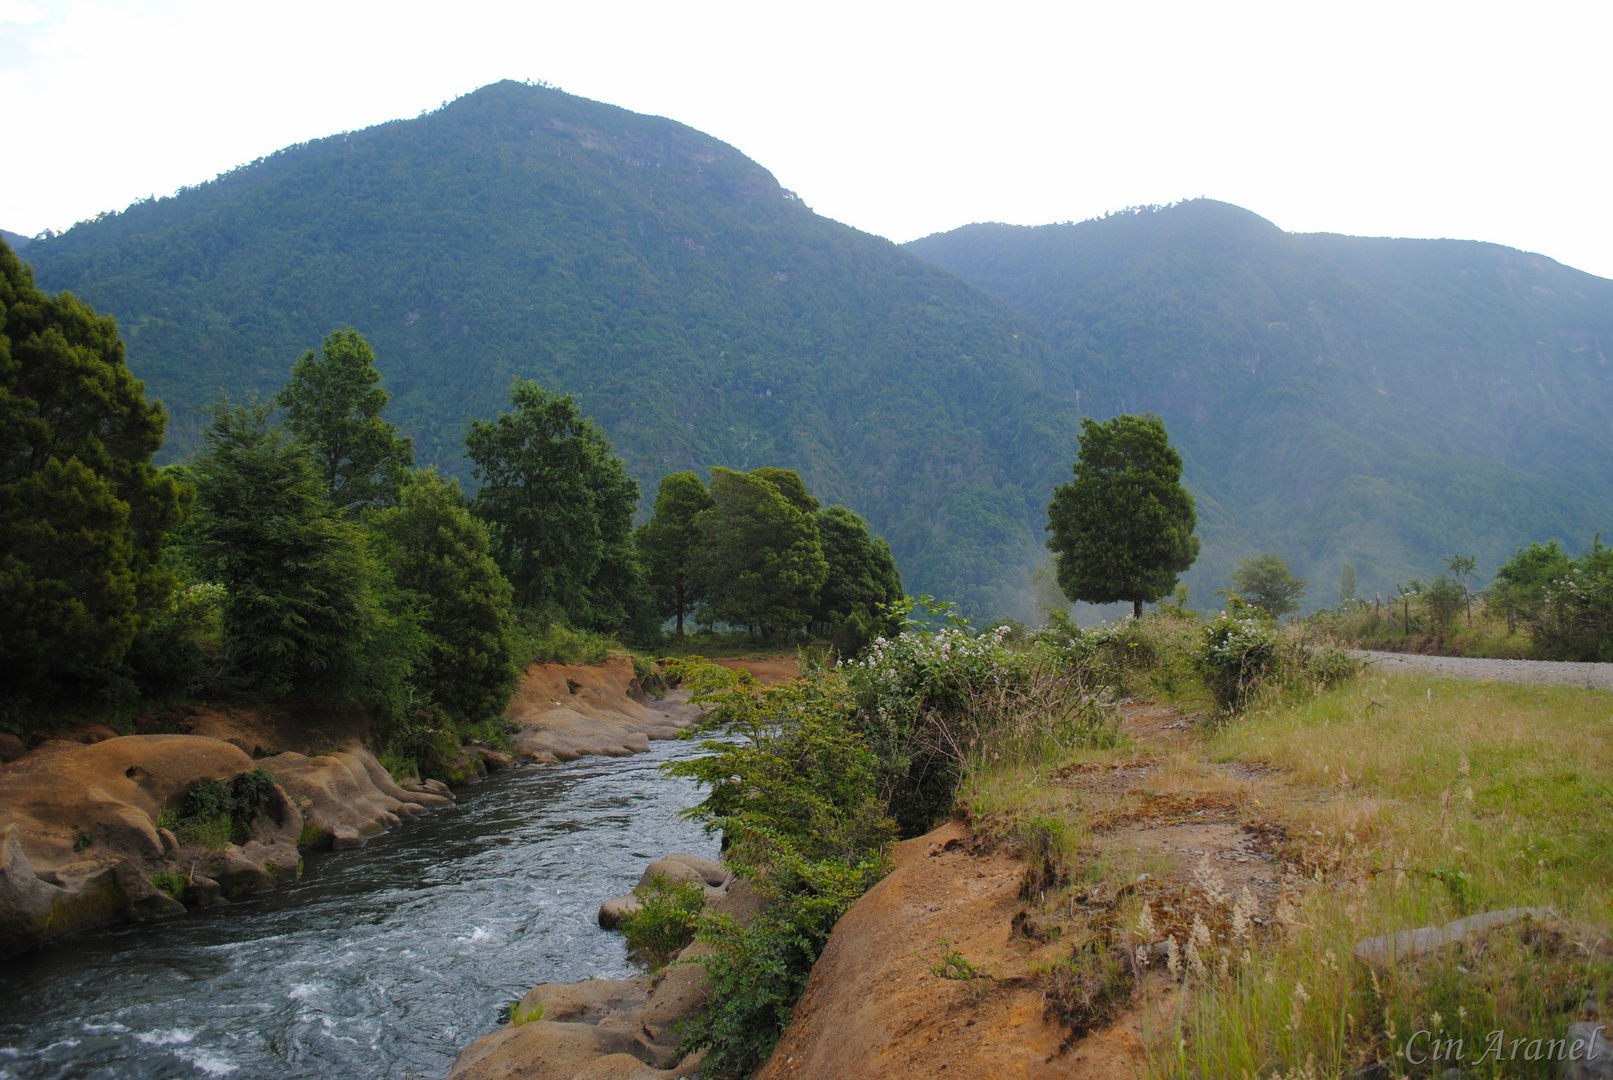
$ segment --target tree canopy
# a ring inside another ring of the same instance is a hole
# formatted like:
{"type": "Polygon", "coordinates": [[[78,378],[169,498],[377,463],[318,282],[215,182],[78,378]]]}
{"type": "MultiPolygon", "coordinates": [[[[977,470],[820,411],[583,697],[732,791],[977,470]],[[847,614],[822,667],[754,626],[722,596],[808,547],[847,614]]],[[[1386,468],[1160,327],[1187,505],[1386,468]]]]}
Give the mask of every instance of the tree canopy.
{"type": "Polygon", "coordinates": [[[623,626],[631,614],[640,578],[632,546],[632,519],[640,492],[598,425],[582,415],[574,398],[549,392],[531,380],[517,380],[509,390],[513,409],[494,420],[473,420],[465,442],[480,484],[472,508],[490,527],[493,555],[513,587],[517,604],[534,609],[551,606],[579,625],[610,629],[623,626]]]}
{"type": "Polygon", "coordinates": [[[457,481],[445,479],[433,470],[414,473],[402,485],[398,506],[372,511],[366,519],[379,539],[382,557],[398,587],[409,592],[418,603],[420,624],[428,640],[420,680],[431,688],[433,699],[457,722],[476,723],[503,713],[517,680],[511,637],[511,589],[491,557],[487,526],[472,515],[457,481]]]}
{"type": "Polygon", "coordinates": [[[713,467],[710,488],[712,505],[695,518],[700,537],[699,573],[705,595],[705,621],[721,621],[758,630],[763,634],[806,627],[828,571],[814,517],[768,477],[713,467]]]}
{"type": "Polygon", "coordinates": [[[165,605],[173,580],[159,563],[165,533],[184,517],[193,493],[152,467],[152,457],[162,445],[166,417],[161,404],[147,401],[143,384],[130,374],[116,324],[65,293],[50,297],[36,287],[30,270],[0,241],[0,661],[14,692],[48,696],[77,685],[104,685],[118,667],[140,627],[165,605]]]}
{"type": "Polygon", "coordinates": [[[893,555],[884,538],[872,535],[864,519],[843,505],[824,508],[817,516],[818,531],[828,571],[817,599],[813,622],[822,632],[827,633],[840,656],[854,655],[880,634],[893,636],[901,630],[899,617],[892,613],[904,596],[902,580],[893,555]]]}
{"type": "Polygon", "coordinates": [[[1232,574],[1233,589],[1244,601],[1275,619],[1296,611],[1307,587],[1306,579],[1294,576],[1291,572],[1287,561],[1276,554],[1268,552],[1242,560],[1232,574]]]}
{"type": "Polygon", "coordinates": [[[1070,600],[1103,603],[1129,600],[1140,617],[1142,604],[1155,601],[1173,591],[1179,574],[1190,567],[1199,553],[1194,500],[1181,484],[1182,462],[1158,416],[1121,415],[1102,423],[1089,418],[1082,420],[1079,455],[1072,468],[1074,480],[1056,487],[1049,509],[1049,548],[1056,554],[1059,585],[1070,600]]]}
{"type": "Polygon", "coordinates": [[[660,482],[651,519],[636,533],[636,542],[661,618],[675,618],[677,634],[683,634],[685,618],[705,596],[695,564],[701,538],[694,522],[700,513],[712,506],[712,498],[698,475],[692,472],[667,474],[660,482]]]}
{"type": "Polygon", "coordinates": [[[327,334],[318,355],[311,349],[293,364],[291,378],[276,399],[286,413],[286,427],[308,446],[315,459],[332,504],[351,513],[368,506],[395,503],[403,478],[413,466],[412,440],[398,435],[396,426],[380,416],[391,396],[381,385],[373,351],[364,337],[350,327],[327,334]]]}

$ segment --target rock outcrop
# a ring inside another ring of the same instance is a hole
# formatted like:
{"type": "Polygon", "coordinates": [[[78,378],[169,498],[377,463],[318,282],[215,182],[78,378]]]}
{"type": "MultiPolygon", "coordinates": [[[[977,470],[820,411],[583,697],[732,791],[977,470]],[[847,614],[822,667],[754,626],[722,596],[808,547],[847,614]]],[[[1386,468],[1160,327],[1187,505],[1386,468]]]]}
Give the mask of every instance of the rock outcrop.
{"type": "Polygon", "coordinates": [[[549,763],[572,760],[585,755],[621,756],[648,751],[650,739],[676,738],[697,720],[701,710],[688,704],[688,694],[674,692],[662,700],[646,699],[636,682],[630,658],[613,655],[601,666],[534,664],[524,675],[506,714],[520,729],[511,740],[511,752],[518,757],[549,763]]]}
{"type": "MultiPolygon", "coordinates": [[[[705,975],[697,961],[710,950],[698,942],[685,949],[678,960],[656,979],[596,980],[573,984],[542,984],[533,988],[511,1010],[511,1024],[472,1043],[461,1053],[449,1075],[450,1080],[668,1080],[696,1075],[700,1058],[679,1055],[677,1025],[697,1015],[706,1004],[705,975]]],[[[747,881],[733,879],[718,862],[675,854],[651,864],[643,879],[647,881],[656,866],[664,873],[681,873],[707,884],[709,909],[745,921],[761,907],[759,899],[747,881]]]]}
{"type": "Polygon", "coordinates": [[[303,849],[352,837],[355,845],[399,821],[451,803],[447,790],[408,791],[396,785],[372,755],[360,748],[314,758],[290,752],[255,761],[235,743],[192,735],[138,735],[109,738],[91,743],[49,741],[0,769],[0,955],[9,955],[86,927],[116,920],[179,913],[186,905],[220,904],[297,876],[303,849]],[[254,819],[243,844],[190,846],[161,824],[165,811],[180,811],[187,792],[201,780],[228,781],[261,765],[276,778],[275,804],[254,819]]]}

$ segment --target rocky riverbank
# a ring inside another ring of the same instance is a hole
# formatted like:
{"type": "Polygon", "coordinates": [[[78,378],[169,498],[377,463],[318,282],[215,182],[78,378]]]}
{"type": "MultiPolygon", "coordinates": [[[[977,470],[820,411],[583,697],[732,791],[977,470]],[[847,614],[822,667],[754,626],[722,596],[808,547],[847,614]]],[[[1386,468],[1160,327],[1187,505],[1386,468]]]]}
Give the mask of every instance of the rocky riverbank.
{"type": "MultiPolygon", "coordinates": [[[[243,705],[230,707],[188,707],[141,719],[132,736],[89,725],[29,745],[11,735],[0,750],[0,910],[0,956],[14,954],[84,928],[115,921],[177,914],[188,907],[220,905],[298,876],[303,852],[324,847],[355,848],[389,827],[454,802],[450,788],[435,781],[401,787],[363,744],[369,735],[369,719],[354,710],[298,710],[272,706],[243,705]],[[266,806],[227,843],[189,840],[184,829],[166,827],[199,781],[231,783],[262,767],[275,781],[266,806]]],[[[455,781],[470,780],[517,759],[551,763],[590,754],[621,755],[649,750],[649,740],[676,737],[697,720],[701,711],[676,691],[657,701],[643,692],[628,658],[617,656],[598,666],[534,665],[525,675],[507,713],[517,726],[509,754],[470,745],[454,767],[455,781]]]]}

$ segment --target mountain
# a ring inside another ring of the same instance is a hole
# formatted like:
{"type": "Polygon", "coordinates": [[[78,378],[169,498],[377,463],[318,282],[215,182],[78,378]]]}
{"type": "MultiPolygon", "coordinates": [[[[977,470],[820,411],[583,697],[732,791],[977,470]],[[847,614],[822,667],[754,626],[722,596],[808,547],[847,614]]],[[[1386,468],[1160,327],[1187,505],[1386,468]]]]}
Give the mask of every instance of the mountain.
{"type": "Polygon", "coordinates": [[[32,242],[30,237],[0,229],[0,241],[4,241],[15,251],[20,252],[32,242]]]}
{"type": "Polygon", "coordinates": [[[1206,199],[1071,224],[1025,227],[980,223],[912,242],[907,249],[985,289],[1037,320],[1075,386],[1083,411],[1097,415],[1148,410],[1160,413],[1185,455],[1187,483],[1199,498],[1205,554],[1188,580],[1200,605],[1243,555],[1275,549],[1311,578],[1310,603],[1332,603],[1342,560],[1357,564],[1362,592],[1384,591],[1413,576],[1432,577],[1450,553],[1476,553],[1487,570],[1526,542],[1556,536],[1578,548],[1613,520],[1613,283],[1541,257],[1489,243],[1289,234],[1247,210],[1206,199]]]}
{"type": "Polygon", "coordinates": [[[780,466],[798,469],[816,495],[854,508],[891,541],[909,588],[962,601],[977,614],[1024,608],[1049,493],[1074,455],[1073,386],[1030,317],[889,242],[819,216],[737,149],[680,124],[521,83],[489,85],[427,115],[296,145],[199,185],[33,242],[26,251],[43,288],[68,289],[120,321],[133,369],[171,409],[169,459],[194,450],[201,422],[196,410],[219,395],[277,390],[295,358],[333,328],[352,324],[372,342],[393,401],[388,415],[415,438],[420,460],[461,474],[465,422],[497,413],[516,375],[572,395],[600,422],[649,497],[662,474],[687,468],[780,466]]]}

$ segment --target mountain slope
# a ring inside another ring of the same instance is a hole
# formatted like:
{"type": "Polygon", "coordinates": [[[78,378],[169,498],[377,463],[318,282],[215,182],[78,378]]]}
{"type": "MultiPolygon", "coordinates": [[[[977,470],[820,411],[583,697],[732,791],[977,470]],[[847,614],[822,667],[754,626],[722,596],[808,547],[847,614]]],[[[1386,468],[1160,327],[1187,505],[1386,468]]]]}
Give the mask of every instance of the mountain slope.
{"type": "Polygon", "coordinates": [[[204,184],[33,243],[26,252],[44,288],[69,289],[120,320],[133,369],[172,410],[171,452],[195,446],[199,407],[219,394],[277,389],[295,357],[332,328],[351,323],[373,342],[394,401],[389,415],[416,439],[421,459],[459,472],[465,421],[497,412],[515,375],[573,394],[601,423],[649,494],[666,472],[712,465],[797,467],[817,494],[855,508],[892,541],[909,587],[959,599],[987,613],[1020,605],[1028,566],[1035,564],[1046,496],[1073,453],[1069,383],[1029,318],[892,244],[818,216],[740,152],[693,129],[545,89],[506,82],[483,88],[429,115],[295,146],[204,184]]]}
{"type": "Polygon", "coordinates": [[[1578,546],[1613,518],[1613,284],[1540,257],[1491,244],[1288,234],[1250,212],[1223,203],[1199,200],[1075,224],[1034,227],[975,225],[912,242],[908,249],[988,290],[1037,319],[1058,351],[1088,413],[1156,410],[1181,444],[1205,520],[1205,557],[1191,578],[1201,604],[1241,555],[1278,549],[1312,578],[1311,602],[1331,602],[1341,560],[1357,562],[1363,590],[1382,590],[1413,575],[1431,576],[1450,552],[1474,552],[1490,567],[1521,543],[1556,535],[1578,546]]]}

